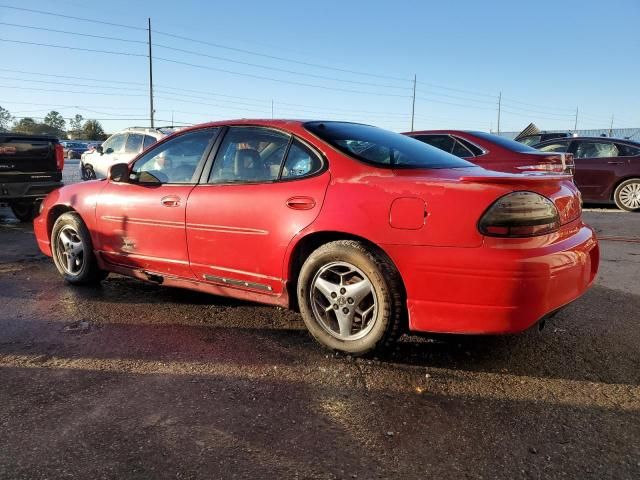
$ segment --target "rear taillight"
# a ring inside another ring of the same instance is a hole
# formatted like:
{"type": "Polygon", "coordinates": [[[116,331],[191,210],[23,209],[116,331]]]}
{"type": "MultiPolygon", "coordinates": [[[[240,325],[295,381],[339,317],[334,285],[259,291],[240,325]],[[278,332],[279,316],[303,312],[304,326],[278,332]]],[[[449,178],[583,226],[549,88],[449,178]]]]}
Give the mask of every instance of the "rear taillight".
{"type": "Polygon", "coordinates": [[[55,150],[56,166],[57,170],[62,171],[64,167],[64,150],[62,145],[57,143],[56,145],[55,143],[55,150]]]}
{"type": "Polygon", "coordinates": [[[516,168],[522,171],[532,171],[556,173],[566,173],[573,174],[574,166],[575,166],[572,154],[561,153],[561,154],[550,155],[542,157],[534,157],[537,163],[528,165],[518,166],[516,168]]]}
{"type": "Polygon", "coordinates": [[[558,230],[560,226],[560,220],[558,210],[552,201],[541,195],[534,192],[524,191],[517,191],[503,196],[493,203],[481,218],[478,227],[483,235],[498,237],[527,237],[547,234],[558,230]]]}

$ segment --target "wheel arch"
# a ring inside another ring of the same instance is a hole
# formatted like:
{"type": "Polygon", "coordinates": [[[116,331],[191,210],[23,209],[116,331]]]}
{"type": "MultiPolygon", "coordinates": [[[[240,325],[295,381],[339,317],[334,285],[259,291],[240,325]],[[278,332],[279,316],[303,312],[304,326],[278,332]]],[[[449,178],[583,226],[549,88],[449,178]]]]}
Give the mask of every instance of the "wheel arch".
{"type": "Polygon", "coordinates": [[[82,218],[79,212],[72,207],[68,205],[64,204],[59,204],[50,208],[47,217],[47,234],[50,241],[51,241],[51,236],[54,224],[59,217],[65,213],[70,212],[76,213],[82,218]]]}
{"type": "Polygon", "coordinates": [[[292,248],[287,260],[286,271],[286,286],[290,304],[290,308],[298,311],[297,293],[298,279],[302,266],[310,254],[319,247],[327,243],[340,240],[353,240],[362,243],[374,251],[386,257],[396,270],[400,279],[403,299],[406,301],[406,288],[401,274],[395,263],[388,253],[379,245],[372,241],[358,235],[350,233],[338,231],[315,231],[307,234],[299,239],[292,248]]]}

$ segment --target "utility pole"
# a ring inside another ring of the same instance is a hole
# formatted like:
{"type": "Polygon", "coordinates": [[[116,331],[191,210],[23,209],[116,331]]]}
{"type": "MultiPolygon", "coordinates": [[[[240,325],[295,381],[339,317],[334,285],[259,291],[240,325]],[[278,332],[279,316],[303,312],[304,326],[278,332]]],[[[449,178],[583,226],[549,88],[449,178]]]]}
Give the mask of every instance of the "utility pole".
{"type": "Polygon", "coordinates": [[[498,103],[498,107],[497,126],[497,132],[499,135],[500,131],[500,126],[501,108],[501,90],[499,93],[498,103]]]}
{"type": "Polygon", "coordinates": [[[414,127],[415,109],[416,91],[417,75],[415,74],[414,73],[413,88],[412,110],[411,119],[411,131],[414,131],[414,127]]]}
{"type": "Polygon", "coordinates": [[[274,101],[272,98],[271,105],[271,119],[274,119],[274,101]]]}
{"type": "Polygon", "coordinates": [[[575,119],[574,126],[574,133],[578,132],[577,131],[578,115],[578,107],[576,107],[575,119]]]}
{"type": "Polygon", "coordinates": [[[609,132],[609,137],[612,137],[612,133],[614,120],[614,114],[612,114],[611,118],[611,122],[609,132]]]}
{"type": "Polygon", "coordinates": [[[148,21],[148,47],[149,69],[149,84],[150,106],[150,125],[152,129],[154,126],[154,111],[153,88],[153,80],[152,57],[152,51],[151,28],[151,20],[149,16],[148,21]]]}

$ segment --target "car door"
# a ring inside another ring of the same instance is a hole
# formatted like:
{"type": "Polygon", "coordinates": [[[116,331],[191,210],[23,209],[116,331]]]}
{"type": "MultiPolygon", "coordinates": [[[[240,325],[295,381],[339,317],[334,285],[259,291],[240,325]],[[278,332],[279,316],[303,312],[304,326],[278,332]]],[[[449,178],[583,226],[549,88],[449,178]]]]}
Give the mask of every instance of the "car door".
{"type": "Polygon", "coordinates": [[[612,141],[595,139],[593,140],[576,140],[573,145],[575,165],[574,181],[580,190],[585,200],[610,200],[609,192],[619,176],[618,171],[622,169],[624,162],[619,159],[619,149],[612,141]]]}
{"type": "Polygon", "coordinates": [[[324,158],[310,146],[286,133],[274,129],[259,127],[231,127],[224,136],[209,172],[205,172],[205,178],[191,193],[188,200],[186,216],[187,241],[192,269],[199,280],[222,285],[277,294],[283,291],[282,271],[285,251],[296,234],[311,223],[319,213],[330,178],[324,158]]]}
{"type": "Polygon", "coordinates": [[[130,181],[124,183],[108,181],[98,198],[96,213],[101,254],[106,261],[119,265],[164,275],[192,278],[193,274],[189,266],[185,229],[185,214],[188,197],[201,173],[206,157],[210,152],[218,130],[214,128],[187,132],[154,146],[133,163],[130,181]]]}

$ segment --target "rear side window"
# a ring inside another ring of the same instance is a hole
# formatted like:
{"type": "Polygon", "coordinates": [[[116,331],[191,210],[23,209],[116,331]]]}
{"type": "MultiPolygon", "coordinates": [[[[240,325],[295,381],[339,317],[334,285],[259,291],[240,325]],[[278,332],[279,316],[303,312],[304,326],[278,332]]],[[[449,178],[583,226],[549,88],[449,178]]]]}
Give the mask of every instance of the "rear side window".
{"type": "Polygon", "coordinates": [[[452,150],[451,153],[459,157],[465,158],[472,157],[474,156],[470,150],[457,139],[456,139],[452,150]]]}
{"type": "Polygon", "coordinates": [[[640,155],[640,147],[636,147],[624,144],[616,144],[619,150],[620,154],[620,156],[636,156],[640,155]]]}
{"type": "Polygon", "coordinates": [[[156,138],[153,137],[148,135],[144,135],[143,146],[143,150],[145,150],[149,147],[157,142],[156,138]]]}
{"type": "Polygon", "coordinates": [[[143,139],[143,135],[139,134],[130,133],[127,138],[125,145],[125,153],[130,153],[134,154],[139,152],[141,150],[143,139]]]}
{"type": "Polygon", "coordinates": [[[454,146],[454,142],[453,138],[448,135],[417,135],[413,137],[421,141],[446,152],[451,153],[454,146]]]}
{"type": "Polygon", "coordinates": [[[247,183],[273,181],[278,179],[283,160],[287,150],[291,137],[283,133],[270,129],[258,127],[231,127],[227,133],[217,153],[209,179],[209,183],[247,183]]]}
{"type": "Polygon", "coordinates": [[[536,152],[536,149],[524,144],[501,136],[479,131],[468,132],[476,137],[496,144],[501,147],[509,150],[514,152],[525,153],[536,152]]]}
{"type": "Polygon", "coordinates": [[[608,142],[599,142],[579,141],[576,149],[575,158],[596,158],[617,157],[619,154],[617,146],[615,144],[608,142]]]}
{"type": "Polygon", "coordinates": [[[359,124],[342,122],[309,122],[304,125],[306,129],[346,155],[353,157],[364,162],[383,167],[402,168],[460,168],[473,167],[474,165],[464,160],[426,144],[414,138],[371,126],[359,124]]]}
{"type": "Polygon", "coordinates": [[[306,146],[297,140],[294,140],[290,147],[282,172],[281,179],[289,179],[307,176],[317,172],[322,168],[322,162],[320,158],[306,146]]]}

